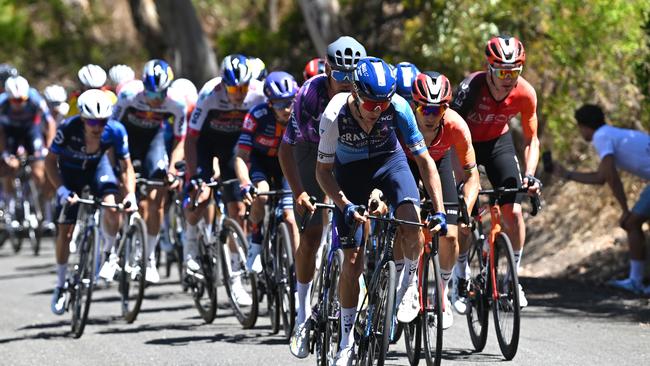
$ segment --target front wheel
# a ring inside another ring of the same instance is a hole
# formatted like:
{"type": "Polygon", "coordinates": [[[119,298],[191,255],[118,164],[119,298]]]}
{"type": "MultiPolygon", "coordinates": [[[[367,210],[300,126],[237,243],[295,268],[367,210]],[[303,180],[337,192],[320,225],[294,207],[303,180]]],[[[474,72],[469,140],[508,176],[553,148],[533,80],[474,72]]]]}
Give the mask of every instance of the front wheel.
{"type": "Polygon", "coordinates": [[[404,338],[407,356],[410,366],[418,366],[421,352],[422,338],[422,329],[421,324],[423,316],[420,313],[411,323],[403,325],[404,338]]]}
{"type": "MultiPolygon", "coordinates": [[[[343,250],[338,249],[333,255],[328,278],[323,278],[323,288],[322,293],[325,297],[316,301],[324,300],[319,308],[318,326],[321,331],[318,335],[317,346],[318,365],[323,366],[328,366],[334,364],[335,357],[339,349],[340,333],[340,313],[339,280],[342,269],[344,258],[343,250]]],[[[327,270],[324,265],[322,271],[327,270]]],[[[321,259],[326,262],[327,258],[321,259]]]]}
{"type": "Polygon", "coordinates": [[[423,263],[422,283],[421,290],[423,309],[423,315],[422,328],[424,348],[427,365],[440,365],[442,354],[443,332],[442,323],[443,289],[438,255],[432,255],[426,254],[423,263]]]}
{"type": "Polygon", "coordinates": [[[494,242],[494,271],[496,282],[496,291],[498,295],[492,307],[495,324],[496,333],[500,349],[506,360],[510,360],[514,358],[518,348],[520,325],[519,286],[510,239],[503,233],[499,233],[494,242]]]}
{"type": "Polygon", "coordinates": [[[123,238],[119,247],[119,266],[121,269],[119,276],[119,284],[118,289],[120,293],[122,306],[122,314],[128,324],[134,322],[138,315],[144,298],[146,267],[145,224],[142,219],[136,217],[128,228],[123,238]]]}
{"type": "Polygon", "coordinates": [[[296,316],[295,305],[295,275],[293,250],[291,242],[291,238],[289,229],[286,223],[283,222],[278,225],[276,239],[276,254],[274,258],[277,262],[276,267],[277,295],[281,316],[286,341],[290,339],[296,316]]]}
{"type": "Polygon", "coordinates": [[[97,229],[94,227],[88,230],[87,234],[79,249],[79,262],[74,267],[72,274],[72,280],[69,284],[71,293],[71,301],[72,315],[71,330],[74,338],[78,338],[82,336],[87,320],[90,306],[95,275],[94,276],[95,262],[95,250],[96,240],[98,236],[97,229]]]}
{"type": "Polygon", "coordinates": [[[470,275],[468,295],[468,300],[469,310],[467,314],[467,320],[471,341],[476,352],[481,352],[486,345],[489,316],[489,307],[487,299],[487,294],[486,259],[482,250],[482,244],[474,242],[469,252],[468,259],[470,270],[470,275]]]}
{"type": "Polygon", "coordinates": [[[245,330],[254,326],[256,322],[258,314],[257,277],[253,271],[248,271],[245,265],[248,250],[246,237],[238,223],[234,220],[230,218],[225,218],[223,222],[221,234],[219,232],[219,237],[221,256],[221,266],[223,281],[231,306],[238,320],[245,330]],[[251,301],[247,303],[236,297],[237,293],[240,296],[248,295],[251,301]],[[230,248],[235,247],[236,253],[230,248]]]}

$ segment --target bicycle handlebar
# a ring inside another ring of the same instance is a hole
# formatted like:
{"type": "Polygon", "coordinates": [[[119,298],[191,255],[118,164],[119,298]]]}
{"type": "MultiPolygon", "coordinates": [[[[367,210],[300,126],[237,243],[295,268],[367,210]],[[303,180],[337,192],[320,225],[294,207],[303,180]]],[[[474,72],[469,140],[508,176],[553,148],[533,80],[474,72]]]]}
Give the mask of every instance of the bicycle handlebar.
{"type": "Polygon", "coordinates": [[[310,212],[306,215],[303,216],[299,229],[299,233],[303,233],[307,224],[311,219],[312,218],[315,211],[322,209],[327,209],[334,210],[336,205],[332,204],[318,203],[316,197],[312,196],[310,196],[309,200],[311,203],[315,208],[314,212],[310,212]]]}

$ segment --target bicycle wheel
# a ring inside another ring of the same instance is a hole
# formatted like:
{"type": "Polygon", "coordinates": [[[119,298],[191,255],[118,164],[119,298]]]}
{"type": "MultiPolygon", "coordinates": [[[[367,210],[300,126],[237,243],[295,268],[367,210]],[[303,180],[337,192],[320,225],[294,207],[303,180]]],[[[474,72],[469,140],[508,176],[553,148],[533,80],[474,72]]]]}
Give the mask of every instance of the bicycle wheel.
{"type": "Polygon", "coordinates": [[[425,298],[421,300],[424,307],[422,328],[425,357],[428,365],[440,365],[442,354],[443,335],[442,320],[443,292],[438,255],[434,255],[426,254],[423,261],[422,288],[422,294],[425,298]]]}
{"type": "Polygon", "coordinates": [[[277,263],[275,267],[276,271],[276,282],[279,305],[285,338],[287,341],[291,337],[296,315],[295,306],[295,278],[294,259],[290,233],[289,229],[286,223],[282,222],[277,227],[275,250],[276,249],[275,259],[277,263]]]}
{"type": "Polygon", "coordinates": [[[257,320],[259,304],[258,300],[257,283],[257,275],[252,271],[248,271],[245,264],[248,249],[246,237],[240,225],[234,220],[230,218],[225,218],[223,222],[222,230],[219,237],[221,254],[221,266],[223,281],[230,304],[238,320],[243,328],[247,329],[253,327],[257,320]],[[243,305],[237,302],[234,296],[232,285],[236,282],[235,281],[239,282],[245,292],[251,297],[252,301],[251,305],[243,305]],[[228,243],[234,243],[237,249],[237,263],[233,263],[231,254],[230,248],[228,243]],[[238,269],[233,271],[232,264],[235,264],[238,269]]]}
{"type": "Polygon", "coordinates": [[[418,366],[422,347],[422,329],[421,324],[422,320],[422,316],[420,313],[410,324],[402,325],[407,356],[410,366],[418,366]]]}
{"type": "Polygon", "coordinates": [[[144,296],[146,268],[145,230],[146,227],[144,221],[138,217],[131,217],[132,222],[121,241],[118,254],[121,271],[119,275],[119,284],[118,288],[121,298],[122,315],[128,323],[134,322],[140,310],[144,296]]]}
{"type": "Polygon", "coordinates": [[[395,306],[395,298],[396,276],[395,264],[392,260],[383,265],[376,283],[371,283],[371,289],[368,294],[369,298],[366,321],[371,323],[370,334],[366,334],[367,340],[365,349],[361,351],[359,356],[361,365],[372,365],[383,366],[389,345],[391,333],[393,329],[393,321],[395,306]]]}
{"type": "Polygon", "coordinates": [[[25,218],[29,225],[27,228],[27,235],[34,255],[38,257],[40,250],[41,238],[42,234],[39,222],[42,221],[42,211],[39,204],[37,191],[34,183],[31,179],[28,185],[25,186],[26,191],[24,195],[25,197],[29,197],[29,201],[25,206],[25,218]]]}
{"type": "MultiPolygon", "coordinates": [[[[264,283],[264,287],[267,305],[267,313],[271,322],[271,334],[275,334],[279,332],[280,324],[281,320],[279,299],[277,295],[278,293],[276,287],[276,271],[275,266],[277,263],[275,259],[275,253],[274,248],[275,238],[265,234],[262,246],[261,258],[263,266],[263,270],[259,277],[264,283]]],[[[258,292],[258,298],[261,298],[260,294],[258,292]]]]}
{"type": "Polygon", "coordinates": [[[482,248],[482,244],[476,238],[469,251],[468,260],[471,275],[470,276],[468,295],[469,311],[467,314],[467,321],[471,340],[475,350],[479,352],[483,350],[486,344],[487,338],[489,307],[487,299],[488,293],[486,289],[487,278],[486,277],[486,259],[483,258],[482,248]]]}
{"type": "Polygon", "coordinates": [[[79,261],[72,273],[71,293],[71,300],[70,305],[72,309],[72,313],[71,330],[74,338],[78,338],[82,336],[87,320],[90,306],[95,275],[94,273],[95,263],[95,251],[96,239],[98,235],[96,227],[89,228],[85,237],[79,248],[79,261]]]}
{"type": "MultiPolygon", "coordinates": [[[[181,206],[175,202],[173,200],[170,205],[169,214],[170,225],[169,226],[168,233],[170,241],[173,247],[174,259],[178,269],[179,280],[182,281],[183,275],[183,244],[182,237],[183,229],[185,226],[184,218],[181,206]]],[[[167,253],[168,260],[171,253],[167,253]]]]}
{"type": "Polygon", "coordinates": [[[207,243],[203,234],[198,237],[199,258],[199,262],[201,269],[201,273],[194,274],[194,286],[192,286],[192,293],[195,304],[199,313],[205,322],[209,324],[212,323],[216,315],[217,305],[217,287],[218,261],[218,256],[217,252],[218,248],[214,243],[207,243]]]}
{"type": "Polygon", "coordinates": [[[495,328],[500,349],[506,360],[510,360],[514,358],[518,348],[520,324],[519,287],[518,278],[514,262],[514,258],[511,244],[509,239],[505,233],[499,233],[495,239],[494,248],[494,269],[498,298],[492,307],[495,324],[495,328]]]}
{"type": "MultiPolygon", "coordinates": [[[[329,277],[324,279],[322,297],[318,300],[322,302],[319,307],[318,326],[320,330],[316,336],[317,364],[321,366],[328,366],[334,364],[334,360],[339,348],[340,334],[340,312],[339,287],[339,280],[343,265],[344,255],[340,248],[333,254],[331,264],[329,270],[329,277]]],[[[323,262],[327,264],[327,258],[323,258],[323,262]]]]}

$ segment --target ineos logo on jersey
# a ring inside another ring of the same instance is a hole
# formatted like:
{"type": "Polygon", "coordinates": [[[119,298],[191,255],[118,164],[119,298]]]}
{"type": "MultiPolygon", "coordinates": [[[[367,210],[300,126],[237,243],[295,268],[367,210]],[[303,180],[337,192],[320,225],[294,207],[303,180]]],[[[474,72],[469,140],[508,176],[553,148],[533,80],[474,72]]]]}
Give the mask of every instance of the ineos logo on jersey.
{"type": "Polygon", "coordinates": [[[485,113],[477,112],[472,110],[468,115],[467,120],[473,123],[507,123],[517,115],[517,113],[507,115],[503,114],[485,113]]]}

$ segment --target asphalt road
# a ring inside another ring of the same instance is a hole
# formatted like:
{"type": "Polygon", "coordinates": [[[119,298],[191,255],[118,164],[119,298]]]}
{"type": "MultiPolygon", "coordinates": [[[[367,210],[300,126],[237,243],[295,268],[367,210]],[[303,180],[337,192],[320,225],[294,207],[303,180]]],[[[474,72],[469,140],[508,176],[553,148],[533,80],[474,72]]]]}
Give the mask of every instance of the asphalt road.
{"type": "MultiPolygon", "coordinates": [[[[15,255],[6,243],[0,250],[0,365],[68,365],[111,364],[134,365],[306,365],[315,363],[315,357],[299,360],[292,357],[281,335],[270,335],[270,322],[263,314],[254,330],[242,330],[226,304],[225,293],[219,293],[221,306],[213,324],[206,325],[199,316],[189,295],[182,293],[175,277],[162,280],[160,284],[147,288],[143,309],[135,323],[129,324],[119,318],[119,306],[116,285],[94,291],[89,323],[82,338],[75,340],[68,335],[70,315],[56,316],[49,311],[50,296],[55,280],[52,241],[46,241],[40,257],[31,256],[27,250],[15,255]]],[[[650,301],[600,287],[590,286],[569,280],[523,278],[530,305],[523,313],[519,351],[510,365],[650,365],[650,301]]],[[[482,353],[473,353],[464,317],[456,315],[454,327],[445,332],[443,365],[483,365],[503,362],[492,326],[489,332],[487,347],[482,353]]],[[[388,365],[406,365],[405,347],[400,343],[391,347],[388,365]]]]}

